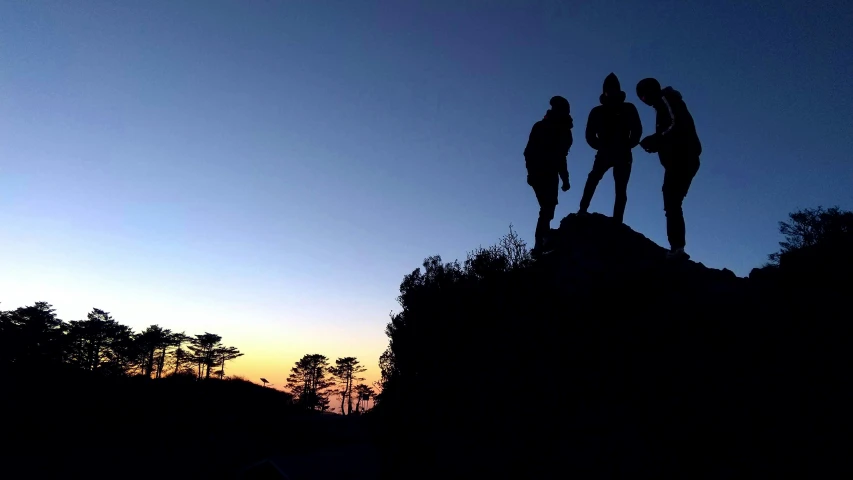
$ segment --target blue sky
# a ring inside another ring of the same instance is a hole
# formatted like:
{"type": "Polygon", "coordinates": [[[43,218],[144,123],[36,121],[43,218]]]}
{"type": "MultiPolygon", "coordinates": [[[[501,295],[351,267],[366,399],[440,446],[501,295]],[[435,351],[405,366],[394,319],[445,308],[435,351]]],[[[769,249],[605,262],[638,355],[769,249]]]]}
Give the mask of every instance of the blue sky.
{"type": "MultiPolygon", "coordinates": [[[[4,1],[0,3],[0,301],[6,309],[43,299],[54,303],[63,319],[77,319],[95,306],[138,328],[154,323],[190,332],[209,330],[284,371],[298,355],[315,351],[334,357],[357,353],[372,368],[386,341],[382,332],[402,278],[433,253],[450,260],[506,234],[511,223],[531,243],[538,207],[526,180],[522,153],[532,124],[543,116],[552,95],[563,95],[571,102],[576,142],[568,156],[573,189],[560,195],[557,219],[575,210],[594,155],[582,139],[587,115],[597,103],[603,78],[613,70],[639,110],[646,134],[654,129],[654,111],[635,98],[636,81],[651,75],[681,91],[693,114],[704,148],[702,167],[685,202],[689,251],[696,261],[745,275],[778,247],[777,223],[794,209],[821,205],[853,209],[853,110],[852,5],[848,2],[703,2],[458,2],[290,2],[72,2],[4,1]]],[[[660,189],[663,173],[656,157],[636,149],[625,222],[662,245],[667,245],[660,189]]],[[[590,210],[611,214],[614,182],[608,174],[598,188],[590,210]]]]}

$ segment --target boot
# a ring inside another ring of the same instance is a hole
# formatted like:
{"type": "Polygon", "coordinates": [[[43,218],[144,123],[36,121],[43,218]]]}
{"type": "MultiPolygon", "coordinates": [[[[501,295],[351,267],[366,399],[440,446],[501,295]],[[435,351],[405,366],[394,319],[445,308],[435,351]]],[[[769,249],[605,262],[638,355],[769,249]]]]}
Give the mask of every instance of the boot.
{"type": "Polygon", "coordinates": [[[669,260],[687,260],[691,257],[684,250],[684,248],[678,248],[676,249],[672,249],[667,252],[666,257],[669,260]]]}

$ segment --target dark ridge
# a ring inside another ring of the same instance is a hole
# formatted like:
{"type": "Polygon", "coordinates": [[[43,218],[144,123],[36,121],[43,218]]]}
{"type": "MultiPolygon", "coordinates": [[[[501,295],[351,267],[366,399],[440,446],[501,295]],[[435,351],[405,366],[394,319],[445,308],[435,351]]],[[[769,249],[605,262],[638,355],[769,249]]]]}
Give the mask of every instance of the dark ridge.
{"type": "MultiPolygon", "coordinates": [[[[488,255],[459,267],[428,258],[423,272],[412,273],[401,285],[402,310],[388,326],[395,366],[377,411],[384,422],[388,478],[405,478],[416,470],[433,478],[519,478],[555,478],[720,478],[837,473],[846,455],[840,435],[849,430],[850,383],[838,381],[849,377],[849,293],[820,269],[803,278],[799,259],[782,260],[782,266],[757,270],[747,279],[691,261],[669,261],[665,249],[624,225],[600,214],[573,215],[565,217],[555,231],[557,250],[535,261],[521,260],[514,269],[488,255]]],[[[828,261],[850,281],[851,263],[840,271],[836,262],[828,261]]],[[[816,256],[840,258],[838,252],[814,252],[816,256]]]]}

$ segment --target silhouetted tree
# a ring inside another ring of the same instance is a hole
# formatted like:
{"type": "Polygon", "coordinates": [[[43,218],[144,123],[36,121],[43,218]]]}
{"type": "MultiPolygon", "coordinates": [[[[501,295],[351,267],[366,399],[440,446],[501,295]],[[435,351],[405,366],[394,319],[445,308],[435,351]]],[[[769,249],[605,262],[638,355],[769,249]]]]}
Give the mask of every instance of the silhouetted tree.
{"type": "Polygon", "coordinates": [[[334,386],[334,382],[328,378],[329,368],[328,358],[319,354],[309,354],[304,356],[296,363],[287,379],[287,386],[300,405],[307,409],[323,411],[327,410],[329,402],[328,396],[330,387],[334,386]]]}
{"type": "Polygon", "coordinates": [[[219,367],[215,374],[223,380],[225,363],[244,355],[235,347],[221,345],[219,336],[208,333],[190,338],[183,333],[174,333],[157,325],[152,325],[135,334],[130,327],[118,323],[108,312],[95,308],[87,316],[86,320],[64,322],[57,317],[52,306],[46,302],[38,302],[31,306],[21,307],[11,311],[0,311],[0,366],[10,369],[27,379],[35,371],[41,375],[53,371],[62,364],[102,375],[123,376],[137,374],[147,377],[161,378],[169,361],[174,365],[173,373],[189,373],[198,378],[209,378],[214,367],[219,367]],[[190,349],[184,349],[185,343],[191,341],[190,349]]]}
{"type": "Polygon", "coordinates": [[[105,311],[95,308],[87,316],[87,320],[70,322],[69,336],[70,340],[70,361],[85,370],[114,374],[122,374],[132,367],[136,356],[134,351],[135,347],[130,327],[120,324],[105,311]]]}
{"type": "Polygon", "coordinates": [[[14,356],[11,350],[15,343],[14,338],[17,333],[17,327],[12,323],[10,312],[0,310],[0,367],[9,365],[14,361],[14,356]]]}
{"type": "Polygon", "coordinates": [[[7,361],[21,365],[29,365],[57,363],[64,361],[67,344],[67,337],[68,325],[57,317],[52,306],[46,302],[36,302],[33,306],[21,307],[9,312],[0,312],[0,334],[3,338],[3,350],[1,354],[7,361]]]}
{"type": "MultiPolygon", "coordinates": [[[[463,264],[456,261],[444,263],[440,256],[432,256],[424,260],[422,269],[418,269],[405,276],[400,286],[400,294],[397,299],[403,310],[393,315],[385,330],[390,341],[389,347],[379,360],[383,388],[379,399],[392,393],[397,379],[404,377],[411,379],[423,376],[425,367],[436,359],[432,350],[432,344],[447,343],[446,339],[438,337],[450,337],[462,342],[461,337],[447,334],[447,329],[454,328],[445,323],[462,313],[454,306],[463,300],[465,292],[474,293],[476,288],[484,287],[512,272],[522,270],[531,265],[532,260],[523,240],[510,227],[510,232],[499,240],[497,244],[486,248],[481,247],[469,253],[463,264]]],[[[442,378],[436,371],[430,378],[442,378]]],[[[418,384],[424,388],[423,381],[418,384]]]]}
{"type": "Polygon", "coordinates": [[[822,244],[845,241],[849,242],[853,232],[853,212],[840,210],[838,206],[827,209],[820,206],[815,208],[802,209],[789,214],[789,221],[779,221],[779,232],[786,237],[784,241],[779,243],[781,250],[768,256],[771,264],[778,265],[782,256],[789,253],[822,244]]]}
{"type": "Polygon", "coordinates": [[[339,390],[338,392],[341,397],[341,414],[349,415],[352,411],[352,404],[353,386],[355,382],[359,382],[365,380],[357,375],[366,371],[366,370],[355,357],[344,357],[336,359],[336,365],[330,368],[330,372],[338,381],[339,390]],[[344,408],[346,404],[347,409],[344,408]]]}
{"type": "MultiPolygon", "coordinates": [[[[395,363],[394,358],[394,354],[390,346],[388,346],[379,359],[380,379],[377,383],[377,387],[381,392],[389,382],[394,374],[394,369],[395,363]]],[[[381,401],[382,395],[380,392],[376,399],[377,401],[381,401]]],[[[394,314],[392,314],[390,318],[394,319],[394,314]]]]}
{"type": "Polygon", "coordinates": [[[159,378],[166,349],[171,341],[172,332],[157,325],[151,325],[143,331],[135,336],[139,351],[142,357],[141,360],[142,374],[149,378],[154,374],[159,378]]]}
{"type": "Polygon", "coordinates": [[[532,258],[525,242],[524,242],[510,224],[509,233],[500,238],[495,248],[501,257],[506,258],[507,267],[512,269],[531,265],[532,258]]]}
{"type": "Polygon", "coordinates": [[[374,395],[377,401],[379,400],[379,395],[381,394],[383,386],[382,382],[379,380],[372,382],[372,388],[375,389],[374,391],[379,393],[374,393],[374,395]]]}
{"type": "Polygon", "coordinates": [[[190,340],[189,349],[193,360],[197,367],[197,378],[204,378],[206,379],[210,377],[210,369],[215,365],[217,349],[222,348],[220,344],[222,337],[218,335],[206,332],[203,334],[196,335],[190,340]]]}
{"type": "Polygon", "coordinates": [[[156,346],[154,369],[155,378],[162,378],[164,370],[165,370],[167,357],[173,352],[170,348],[178,346],[184,341],[185,336],[181,333],[174,333],[168,329],[164,329],[163,334],[157,347],[156,346]]]}
{"type": "Polygon", "coordinates": [[[185,372],[191,370],[192,358],[191,354],[188,350],[183,348],[184,344],[190,341],[190,337],[183,333],[173,334],[171,338],[171,346],[175,348],[171,353],[171,363],[173,367],[172,375],[180,374],[185,372]]]}
{"type": "MultiPolygon", "coordinates": [[[[521,299],[536,288],[531,282],[524,282],[526,271],[535,269],[525,244],[510,227],[510,232],[495,245],[470,251],[464,261],[443,262],[440,256],[426,257],[421,267],[404,276],[399,288],[400,311],[391,314],[385,331],[390,343],[379,359],[381,377],[373,409],[386,427],[387,438],[402,438],[413,431],[450,428],[462,415],[453,412],[466,412],[467,422],[479,415],[474,399],[488,391],[509,376],[522,375],[521,371],[513,371],[513,362],[504,357],[508,343],[513,342],[519,357],[535,358],[536,354],[519,349],[534,344],[524,334],[528,329],[518,324],[536,319],[535,309],[549,305],[535,298],[521,299]],[[472,375],[459,370],[478,358],[499,358],[506,364],[500,375],[472,375]],[[530,316],[526,317],[517,306],[523,305],[530,307],[530,316]],[[437,403],[433,401],[437,394],[450,401],[437,403]]],[[[412,445],[397,445],[392,441],[387,448],[416,457],[399,461],[402,466],[421,461],[420,453],[430,457],[427,435],[419,437],[412,445]]],[[[533,382],[543,382],[534,369],[524,374],[533,382]]],[[[500,414],[492,409],[488,414],[500,414]]]]}
{"type": "Polygon", "coordinates": [[[140,360],[142,356],[135,340],[133,331],[131,327],[125,325],[117,324],[111,347],[109,351],[112,355],[109,361],[105,363],[101,366],[102,373],[113,375],[124,375],[139,371],[141,364],[140,360]]]}
{"type": "Polygon", "coordinates": [[[225,362],[227,361],[232,360],[244,355],[235,347],[220,347],[215,349],[213,354],[216,364],[220,366],[220,370],[217,372],[220,379],[224,379],[225,369],[225,362]]]}
{"type": "Polygon", "coordinates": [[[357,414],[362,412],[366,407],[368,403],[370,398],[374,396],[374,390],[370,387],[364,384],[357,384],[354,390],[357,396],[356,411],[357,414]]]}

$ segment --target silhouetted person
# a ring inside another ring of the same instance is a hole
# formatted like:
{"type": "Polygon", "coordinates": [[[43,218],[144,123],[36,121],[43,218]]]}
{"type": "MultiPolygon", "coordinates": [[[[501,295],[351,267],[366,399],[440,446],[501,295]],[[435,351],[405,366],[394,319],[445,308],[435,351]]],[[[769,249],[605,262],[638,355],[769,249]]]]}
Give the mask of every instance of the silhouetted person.
{"type": "Polygon", "coordinates": [[[536,254],[547,252],[551,247],[547,244],[550,231],[550,222],[553,218],[558,201],[559,180],[562,179],[562,190],[567,191],[570,187],[567,165],[567,155],[573,142],[572,129],[573,125],[569,102],[561,96],[553,96],[550,101],[551,109],[547,111],[545,117],[533,125],[524,153],[527,172],[527,182],[533,189],[540,207],[539,216],[535,233],[535,243],[531,253],[536,254]]]}
{"type": "Polygon", "coordinates": [[[625,102],[626,94],[621,89],[618,79],[613,72],[604,79],[603,92],[600,98],[601,105],[593,108],[589,115],[585,134],[586,140],[590,147],[597,151],[592,169],[588,176],[580,204],[579,214],[586,213],[598,184],[608,170],[612,168],[615,185],[615,198],[613,218],[622,224],[627,200],[627,189],[632,167],[632,150],[639,143],[642,133],[642,127],[637,108],[631,103],[625,102]]]}
{"type": "Polygon", "coordinates": [[[642,101],[656,110],[656,133],[643,139],[639,144],[649,153],[658,153],[660,161],[665,170],[662,192],[667,221],[667,234],[671,249],[667,257],[688,259],[689,255],[684,252],[686,231],[682,208],[683,201],[700,166],[702,147],[695,128],[694,121],[680,93],[671,87],[661,88],[660,84],[655,78],[647,78],[640,81],[636,88],[637,94],[642,101]]]}

